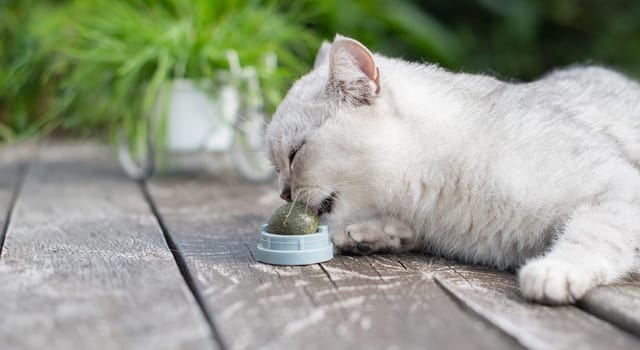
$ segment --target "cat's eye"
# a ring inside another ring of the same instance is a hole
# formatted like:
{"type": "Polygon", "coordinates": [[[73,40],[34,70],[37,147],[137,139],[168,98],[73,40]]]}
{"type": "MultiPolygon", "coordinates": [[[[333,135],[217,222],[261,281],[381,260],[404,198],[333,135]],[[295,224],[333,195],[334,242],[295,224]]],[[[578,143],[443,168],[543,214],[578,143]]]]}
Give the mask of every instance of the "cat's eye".
{"type": "Polygon", "coordinates": [[[296,154],[299,149],[300,148],[295,148],[297,149],[292,150],[289,155],[289,161],[290,165],[292,163],[294,158],[296,154]]]}
{"type": "Polygon", "coordinates": [[[293,161],[295,156],[300,149],[304,144],[304,142],[298,146],[296,147],[290,152],[289,157],[289,164],[291,165],[293,161]]]}

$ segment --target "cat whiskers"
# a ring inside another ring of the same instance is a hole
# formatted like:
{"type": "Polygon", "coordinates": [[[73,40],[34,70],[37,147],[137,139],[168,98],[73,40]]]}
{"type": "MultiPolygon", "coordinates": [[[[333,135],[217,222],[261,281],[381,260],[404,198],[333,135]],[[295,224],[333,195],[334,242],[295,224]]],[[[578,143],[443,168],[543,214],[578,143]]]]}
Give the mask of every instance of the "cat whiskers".
{"type": "Polygon", "coordinates": [[[300,186],[295,191],[294,201],[298,201],[298,198],[303,198],[307,207],[310,201],[317,197],[321,201],[328,197],[332,196],[333,192],[329,190],[316,186],[300,186]]]}

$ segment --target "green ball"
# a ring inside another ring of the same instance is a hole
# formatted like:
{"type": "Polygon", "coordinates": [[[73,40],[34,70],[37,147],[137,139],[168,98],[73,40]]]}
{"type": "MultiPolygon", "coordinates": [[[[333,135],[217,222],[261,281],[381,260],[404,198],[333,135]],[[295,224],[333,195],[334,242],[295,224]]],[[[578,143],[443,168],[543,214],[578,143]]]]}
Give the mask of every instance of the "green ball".
{"type": "Polygon", "coordinates": [[[291,202],[283,205],[276,209],[268,222],[267,228],[267,232],[274,234],[289,235],[293,235],[312,234],[317,232],[319,221],[318,217],[313,211],[303,204],[295,202],[291,202]]]}

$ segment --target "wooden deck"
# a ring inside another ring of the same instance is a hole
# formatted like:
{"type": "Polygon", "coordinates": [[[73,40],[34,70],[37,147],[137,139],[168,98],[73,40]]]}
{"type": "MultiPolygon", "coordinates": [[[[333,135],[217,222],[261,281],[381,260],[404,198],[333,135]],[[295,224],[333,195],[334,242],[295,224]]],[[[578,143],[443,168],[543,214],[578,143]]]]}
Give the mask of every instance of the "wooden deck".
{"type": "Polygon", "coordinates": [[[579,306],[549,307],[528,303],[520,297],[514,276],[510,273],[456,263],[417,254],[358,257],[339,256],[327,263],[301,267],[277,267],[257,263],[254,258],[260,226],[280,202],[273,185],[251,185],[227,177],[196,174],[164,177],[145,183],[133,182],[120,173],[107,148],[91,144],[44,143],[7,147],[0,154],[0,349],[476,349],[640,349],[640,277],[618,285],[592,290],[579,306]]]}

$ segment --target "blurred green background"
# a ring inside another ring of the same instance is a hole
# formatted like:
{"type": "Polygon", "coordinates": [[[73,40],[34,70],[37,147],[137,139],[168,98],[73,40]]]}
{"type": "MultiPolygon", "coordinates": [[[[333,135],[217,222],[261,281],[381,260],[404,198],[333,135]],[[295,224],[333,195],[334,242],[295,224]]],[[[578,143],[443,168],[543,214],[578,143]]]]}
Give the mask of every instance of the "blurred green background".
{"type": "Polygon", "coordinates": [[[294,79],[310,68],[317,48],[323,38],[331,39],[336,32],[358,39],[374,51],[411,60],[434,62],[453,70],[489,73],[510,80],[529,80],[552,68],[573,63],[594,63],[606,65],[640,78],[640,1],[617,0],[464,0],[460,1],[310,0],[287,1],[251,0],[212,1],[208,0],[84,0],[70,1],[0,0],[0,143],[53,132],[62,135],[108,137],[123,126],[133,134],[140,133],[156,103],[155,99],[162,87],[173,79],[214,79],[220,70],[228,69],[228,49],[235,49],[242,64],[257,67],[267,110],[272,111],[294,79]],[[273,53],[278,59],[277,67],[268,66],[273,53]]]}

